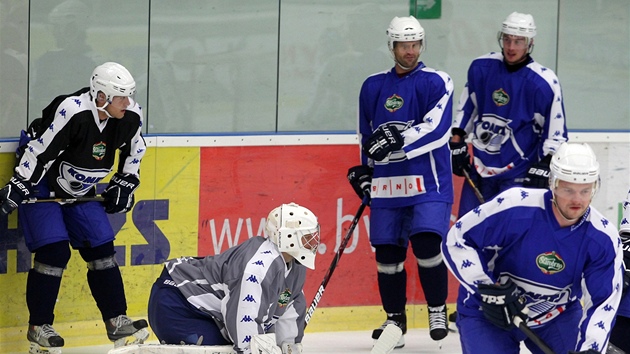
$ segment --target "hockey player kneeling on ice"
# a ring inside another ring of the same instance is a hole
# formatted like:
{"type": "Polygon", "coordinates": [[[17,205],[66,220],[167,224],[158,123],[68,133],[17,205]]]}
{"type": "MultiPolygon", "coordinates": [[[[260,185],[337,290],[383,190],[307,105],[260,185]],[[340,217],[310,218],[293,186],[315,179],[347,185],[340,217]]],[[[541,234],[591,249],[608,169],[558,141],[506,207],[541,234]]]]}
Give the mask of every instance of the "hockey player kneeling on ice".
{"type": "Polygon", "coordinates": [[[126,68],[117,63],[107,62],[95,68],[90,79],[90,86],[71,94],[58,96],[42,111],[42,117],[34,120],[26,131],[22,131],[14,175],[0,191],[0,217],[17,210],[26,245],[34,255],[33,267],[29,272],[26,287],[26,302],[29,312],[28,339],[31,343],[30,353],[58,353],[66,341],[53,329],[54,311],[65,268],[71,256],[70,246],[74,248],[87,263],[87,277],[89,288],[103,319],[108,337],[117,346],[129,343],[141,343],[149,336],[146,320],[132,321],[126,314],[127,306],[122,277],[115,256],[114,241],[115,235],[106,213],[127,213],[134,204],[134,192],[139,185],[139,167],[146,148],[142,134],[143,113],[140,106],[133,98],[136,88],[135,80],[126,68]],[[96,196],[96,187],[112,170],[117,152],[119,160],[116,171],[103,195],[104,202],[92,201],[68,203],[49,202],[31,203],[35,199],[60,198],[66,200],[96,196]]]}
{"type": "Polygon", "coordinates": [[[314,269],[316,252],[320,239],[318,218],[308,209],[294,203],[282,205],[272,210],[267,217],[266,228],[267,238],[260,236],[254,237],[217,255],[202,257],[183,257],[167,261],[161,274],[152,287],[148,308],[149,323],[161,343],[168,344],[232,345],[237,353],[251,354],[251,345],[255,336],[272,333],[271,336],[261,337],[261,343],[269,343],[269,337],[274,337],[271,354],[278,350],[283,353],[301,353],[301,346],[305,325],[306,303],[303,291],[307,268],[314,269]]]}
{"type": "Polygon", "coordinates": [[[562,143],[551,159],[549,189],[513,187],[467,213],[451,227],[443,246],[444,255],[450,270],[461,283],[457,303],[458,319],[457,323],[463,352],[469,354],[518,353],[521,340],[532,353],[542,353],[537,342],[514,325],[515,316],[520,317],[534,333],[556,353],[605,353],[609,335],[622,294],[623,282],[622,270],[623,254],[617,228],[590,204],[600,185],[599,166],[593,151],[587,144],[562,143]]]}

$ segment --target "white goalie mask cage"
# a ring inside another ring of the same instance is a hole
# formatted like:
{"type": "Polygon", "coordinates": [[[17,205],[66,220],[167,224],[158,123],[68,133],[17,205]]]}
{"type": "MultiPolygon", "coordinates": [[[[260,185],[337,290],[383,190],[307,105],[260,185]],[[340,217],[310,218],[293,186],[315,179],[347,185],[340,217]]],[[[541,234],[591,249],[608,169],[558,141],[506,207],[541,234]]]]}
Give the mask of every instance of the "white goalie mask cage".
{"type": "Polygon", "coordinates": [[[280,252],[286,253],[290,255],[301,264],[311,269],[315,269],[315,257],[320,241],[320,226],[316,217],[310,210],[295,203],[284,204],[272,210],[267,217],[266,228],[266,232],[270,240],[279,247],[280,252]]]}
{"type": "Polygon", "coordinates": [[[390,23],[386,32],[388,38],[388,46],[390,51],[393,51],[394,47],[394,42],[404,42],[421,41],[420,53],[422,53],[425,48],[425,31],[416,18],[412,16],[406,17],[394,17],[390,23]]]}
{"type": "Polygon", "coordinates": [[[592,195],[593,197],[597,191],[600,183],[600,168],[593,150],[587,143],[562,143],[551,159],[549,184],[552,191],[557,187],[559,180],[574,183],[583,184],[594,183],[592,195]]]}
{"type": "Polygon", "coordinates": [[[111,102],[114,96],[133,97],[136,90],[136,84],[134,79],[128,70],[123,66],[114,62],[107,62],[95,68],[92,74],[90,82],[90,91],[93,100],[96,100],[97,94],[100,91],[106,95],[107,102],[111,102]]]}

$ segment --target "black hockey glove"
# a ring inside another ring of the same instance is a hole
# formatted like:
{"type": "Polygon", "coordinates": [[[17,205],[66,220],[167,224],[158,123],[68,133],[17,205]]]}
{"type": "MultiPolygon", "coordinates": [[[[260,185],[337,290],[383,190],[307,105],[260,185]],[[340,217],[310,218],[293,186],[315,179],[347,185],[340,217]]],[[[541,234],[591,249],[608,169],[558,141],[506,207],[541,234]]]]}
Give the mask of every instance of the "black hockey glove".
{"type": "Polygon", "coordinates": [[[624,265],[623,286],[623,293],[625,294],[630,288],[630,233],[624,233],[620,233],[620,237],[622,242],[623,253],[624,259],[624,265]]]}
{"type": "Polygon", "coordinates": [[[371,183],[373,172],[373,168],[366,165],[359,165],[357,166],[351,167],[348,171],[347,177],[356,194],[363,200],[364,196],[370,196],[371,188],[371,183]]]}
{"type": "Polygon", "coordinates": [[[404,146],[404,139],[394,124],[384,124],[375,130],[363,146],[363,150],[366,155],[376,161],[381,161],[388,157],[391,152],[399,150],[404,146]]]}
{"type": "Polygon", "coordinates": [[[453,172],[455,175],[463,177],[464,175],[464,171],[468,172],[471,168],[470,160],[470,156],[468,152],[468,146],[466,142],[462,141],[460,142],[449,142],[449,146],[451,150],[452,166],[453,172]]]}
{"type": "Polygon", "coordinates": [[[516,284],[509,280],[505,284],[499,285],[478,284],[478,290],[482,300],[481,306],[485,318],[495,325],[503,329],[508,330],[512,329],[514,325],[513,320],[515,316],[523,317],[522,311],[525,306],[525,299],[520,295],[516,284]]]}
{"type": "Polygon", "coordinates": [[[105,211],[110,214],[115,213],[125,213],[131,210],[134,204],[134,196],[133,194],[139,185],[139,180],[136,176],[129,174],[125,174],[115,173],[111,179],[108,186],[102,194],[104,201],[105,211]]]}
{"type": "Polygon", "coordinates": [[[0,189],[0,215],[7,215],[17,208],[24,200],[29,199],[33,196],[32,185],[30,182],[22,180],[14,176],[10,180],[4,187],[0,189]]]}
{"type": "Polygon", "coordinates": [[[569,354],[602,354],[602,353],[593,349],[589,349],[585,351],[578,351],[580,352],[573,351],[569,351],[569,354]]]}
{"type": "Polygon", "coordinates": [[[549,186],[550,164],[552,156],[551,155],[547,155],[539,162],[532,164],[529,169],[523,182],[523,187],[536,188],[548,188],[549,186]]]}

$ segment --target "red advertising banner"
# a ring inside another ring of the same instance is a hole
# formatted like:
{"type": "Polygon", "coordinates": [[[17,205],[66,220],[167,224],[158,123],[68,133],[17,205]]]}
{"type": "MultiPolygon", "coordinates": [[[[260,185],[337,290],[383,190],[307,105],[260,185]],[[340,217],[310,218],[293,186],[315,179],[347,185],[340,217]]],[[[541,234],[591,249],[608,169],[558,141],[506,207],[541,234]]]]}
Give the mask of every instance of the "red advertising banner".
{"type": "MultiPolygon", "coordinates": [[[[328,268],[361,202],[347,181],[346,176],[348,168],[359,163],[358,147],[350,145],[317,145],[313,146],[273,146],[201,148],[200,165],[199,216],[199,256],[216,254],[251,237],[263,234],[266,216],[274,208],[283,203],[295,202],[310,209],[318,216],[321,227],[322,242],[316,261],[316,270],[308,272],[305,294],[308,302],[312,299],[328,268]]],[[[369,208],[366,208],[327,287],[319,307],[340,306],[380,305],[380,301],[376,279],[376,267],[373,251],[368,241],[369,223],[369,208]]],[[[417,262],[409,249],[406,265],[408,276],[408,304],[425,303],[417,273],[417,262]]],[[[457,282],[451,275],[449,283],[449,304],[456,301],[457,282]]],[[[457,189],[455,194],[458,201],[462,181],[458,178],[455,182],[457,189]]]]}

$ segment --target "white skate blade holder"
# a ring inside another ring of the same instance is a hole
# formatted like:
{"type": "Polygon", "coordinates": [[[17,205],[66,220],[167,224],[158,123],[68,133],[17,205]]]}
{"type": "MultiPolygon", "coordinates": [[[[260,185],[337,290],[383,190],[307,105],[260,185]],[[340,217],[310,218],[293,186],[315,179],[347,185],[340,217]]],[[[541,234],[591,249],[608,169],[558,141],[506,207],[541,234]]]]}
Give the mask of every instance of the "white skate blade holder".
{"type": "Polygon", "coordinates": [[[108,354],[236,354],[231,345],[221,346],[208,346],[186,345],[151,344],[135,344],[113,349],[108,352],[108,354]]]}
{"type": "Polygon", "coordinates": [[[391,352],[399,341],[403,334],[401,328],[393,324],[388,324],[383,331],[379,337],[376,341],[370,353],[371,354],[387,354],[391,352]]]}
{"type": "Polygon", "coordinates": [[[150,334],[146,328],[142,328],[131,335],[127,337],[121,338],[115,341],[114,342],[114,348],[118,348],[135,344],[143,344],[145,340],[149,337],[150,334]]]}
{"type": "Polygon", "coordinates": [[[61,354],[62,352],[62,347],[48,347],[40,346],[39,344],[31,342],[30,345],[28,354],[61,354]]]}

